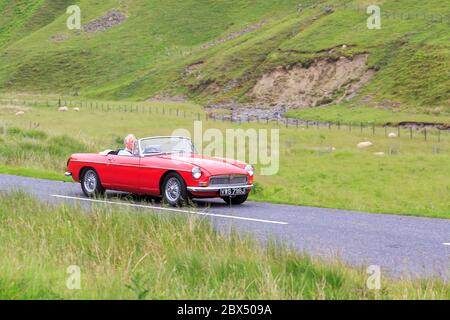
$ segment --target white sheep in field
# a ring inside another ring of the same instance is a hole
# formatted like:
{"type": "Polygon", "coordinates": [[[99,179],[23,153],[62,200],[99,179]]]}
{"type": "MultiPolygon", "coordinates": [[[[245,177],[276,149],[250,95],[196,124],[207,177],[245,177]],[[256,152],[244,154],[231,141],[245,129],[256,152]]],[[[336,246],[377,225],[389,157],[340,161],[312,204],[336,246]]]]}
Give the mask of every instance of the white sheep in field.
{"type": "Polygon", "coordinates": [[[363,149],[373,146],[373,143],[369,141],[364,141],[366,142],[361,142],[356,146],[360,149],[363,149]]]}
{"type": "Polygon", "coordinates": [[[397,134],[392,132],[390,133],[389,133],[388,137],[391,138],[396,138],[397,136],[397,134]]]}
{"type": "Polygon", "coordinates": [[[64,106],[65,107],[61,107],[57,110],[60,112],[67,112],[69,110],[68,107],[64,106]]]}
{"type": "Polygon", "coordinates": [[[15,115],[18,116],[22,116],[26,113],[23,111],[18,111],[18,113],[17,111],[15,115]]]}
{"type": "Polygon", "coordinates": [[[72,109],[76,112],[79,112],[80,110],[80,108],[76,107],[72,109]]]}

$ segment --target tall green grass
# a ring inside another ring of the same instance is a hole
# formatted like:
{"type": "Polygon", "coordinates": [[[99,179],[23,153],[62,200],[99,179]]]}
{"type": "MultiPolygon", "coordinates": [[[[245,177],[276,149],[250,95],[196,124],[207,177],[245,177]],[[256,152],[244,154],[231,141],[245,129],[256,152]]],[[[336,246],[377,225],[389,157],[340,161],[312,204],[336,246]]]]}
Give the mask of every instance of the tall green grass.
{"type": "Polygon", "coordinates": [[[64,135],[52,136],[40,130],[32,129],[22,129],[15,127],[6,128],[6,132],[0,138],[0,165],[4,166],[27,166],[47,170],[58,171],[62,172],[65,168],[66,162],[69,156],[74,153],[86,153],[94,149],[90,146],[66,134],[64,135]]]}
{"type": "Polygon", "coordinates": [[[264,247],[250,238],[239,236],[233,232],[226,234],[215,231],[207,221],[193,216],[180,216],[164,213],[154,213],[114,208],[107,206],[96,206],[86,212],[74,206],[51,206],[43,204],[21,193],[1,193],[0,201],[0,299],[7,299],[450,299],[450,287],[437,280],[394,280],[384,277],[381,291],[367,290],[366,283],[367,276],[363,269],[352,269],[337,261],[321,261],[300,255],[285,247],[273,244],[264,247]],[[70,290],[65,286],[69,276],[66,271],[71,264],[81,268],[81,290],[70,290]]]}

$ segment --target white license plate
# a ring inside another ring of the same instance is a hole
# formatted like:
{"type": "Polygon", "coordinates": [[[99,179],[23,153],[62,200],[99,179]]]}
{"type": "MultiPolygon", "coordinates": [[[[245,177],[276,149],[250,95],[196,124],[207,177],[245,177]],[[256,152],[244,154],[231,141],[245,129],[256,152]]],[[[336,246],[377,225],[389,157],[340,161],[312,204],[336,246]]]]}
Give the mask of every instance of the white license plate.
{"type": "Polygon", "coordinates": [[[221,189],[220,192],[220,196],[233,196],[242,195],[246,194],[246,188],[231,188],[227,189],[221,189]]]}

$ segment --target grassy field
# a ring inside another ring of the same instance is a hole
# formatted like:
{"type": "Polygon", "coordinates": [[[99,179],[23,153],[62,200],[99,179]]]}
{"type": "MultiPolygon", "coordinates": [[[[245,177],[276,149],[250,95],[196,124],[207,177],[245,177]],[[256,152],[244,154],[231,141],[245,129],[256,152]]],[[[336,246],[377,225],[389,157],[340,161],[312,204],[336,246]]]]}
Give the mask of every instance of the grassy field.
{"type": "Polygon", "coordinates": [[[0,299],[270,299],[450,299],[450,287],[438,280],[393,280],[382,275],[382,290],[370,290],[366,287],[367,275],[363,269],[351,269],[337,260],[322,261],[299,255],[292,250],[273,244],[263,247],[252,239],[240,237],[232,231],[230,235],[221,234],[213,230],[208,222],[195,217],[142,213],[136,211],[100,206],[94,208],[87,214],[72,206],[49,207],[21,193],[6,194],[2,193],[0,197],[0,254],[2,262],[0,266],[0,299]],[[68,280],[67,268],[74,265],[80,268],[80,290],[69,290],[66,284],[68,280]]]}
{"type": "Polygon", "coordinates": [[[108,99],[123,99],[142,100],[158,94],[185,95],[198,102],[249,101],[248,92],[262,75],[278,66],[302,63],[306,65],[318,58],[333,59],[363,53],[369,54],[369,67],[377,71],[375,77],[352,103],[357,106],[372,107],[387,100],[400,105],[400,109],[406,112],[424,114],[429,109],[439,109],[448,117],[449,109],[448,73],[450,52],[448,42],[448,1],[424,0],[373,1],[369,4],[378,4],[382,11],[382,30],[368,30],[367,25],[366,0],[320,0],[303,2],[301,8],[296,0],[258,1],[232,0],[211,2],[194,0],[180,2],[173,0],[111,0],[95,2],[84,0],[76,1],[82,11],[83,24],[100,17],[112,8],[120,9],[127,17],[125,22],[104,32],[88,33],[67,30],[65,9],[67,0],[14,1],[0,0],[2,15],[0,22],[0,89],[8,91],[73,94],[108,99]],[[52,36],[65,36],[65,41],[53,41],[52,36]],[[259,27],[250,32],[245,29],[259,23],[259,27]],[[360,100],[367,97],[371,99],[366,103],[360,100]]]}
{"type": "MultiPolygon", "coordinates": [[[[376,128],[374,136],[370,126],[361,131],[357,126],[350,132],[347,127],[337,128],[315,127],[285,128],[280,125],[280,170],[275,176],[260,176],[257,171],[255,192],[251,196],[252,200],[336,208],[372,212],[450,218],[450,185],[446,175],[450,169],[450,135],[442,131],[439,142],[435,131],[428,131],[426,142],[423,132],[414,131],[412,140],[407,130],[401,131],[400,137],[390,139],[384,134],[391,132],[397,133],[397,129],[376,128]],[[371,140],[375,146],[365,150],[358,150],[355,145],[364,140],[371,140]],[[376,156],[375,152],[384,152],[385,156],[376,156]]],[[[192,132],[194,119],[201,115],[204,129],[217,128],[223,131],[228,128],[278,128],[276,124],[254,123],[234,123],[205,120],[203,111],[197,105],[177,103],[139,104],[139,112],[124,112],[123,101],[107,112],[84,106],[80,112],[70,111],[66,113],[57,112],[56,107],[4,106],[0,108],[0,116],[3,133],[0,137],[0,172],[54,178],[64,172],[67,158],[71,153],[84,152],[95,152],[119,146],[126,134],[133,132],[139,137],[159,135],[171,135],[176,128],[184,128],[192,132]],[[18,117],[15,112],[23,108],[25,115],[18,117]]]]}
{"type": "Polygon", "coordinates": [[[395,124],[402,122],[415,122],[438,123],[450,124],[450,115],[447,113],[443,113],[438,110],[432,109],[428,110],[427,113],[417,113],[405,111],[397,111],[386,109],[379,109],[368,107],[355,107],[349,104],[344,105],[338,105],[292,110],[288,111],[285,116],[305,120],[340,123],[352,123],[356,125],[363,123],[366,125],[373,123],[380,126],[384,125],[388,123],[395,124]]]}

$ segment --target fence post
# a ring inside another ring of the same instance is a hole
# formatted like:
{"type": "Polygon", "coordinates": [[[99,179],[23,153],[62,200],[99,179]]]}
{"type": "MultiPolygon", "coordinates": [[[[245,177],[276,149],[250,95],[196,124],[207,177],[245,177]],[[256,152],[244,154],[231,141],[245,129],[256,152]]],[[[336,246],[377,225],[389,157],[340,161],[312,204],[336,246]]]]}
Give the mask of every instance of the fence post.
{"type": "Polygon", "coordinates": [[[438,129],[438,142],[442,141],[441,140],[441,131],[442,130],[438,129]]]}
{"type": "Polygon", "coordinates": [[[408,128],[410,129],[410,138],[411,140],[413,135],[412,128],[412,127],[408,128]]]}
{"type": "Polygon", "coordinates": [[[424,136],[426,142],[427,140],[427,129],[425,126],[424,131],[424,136]]]}

